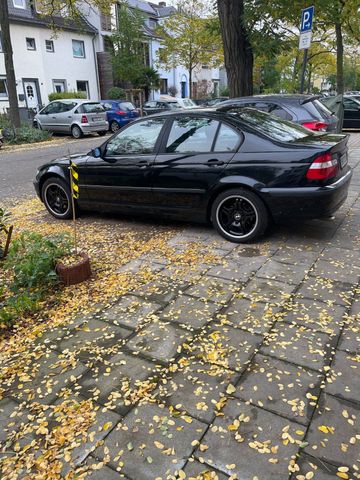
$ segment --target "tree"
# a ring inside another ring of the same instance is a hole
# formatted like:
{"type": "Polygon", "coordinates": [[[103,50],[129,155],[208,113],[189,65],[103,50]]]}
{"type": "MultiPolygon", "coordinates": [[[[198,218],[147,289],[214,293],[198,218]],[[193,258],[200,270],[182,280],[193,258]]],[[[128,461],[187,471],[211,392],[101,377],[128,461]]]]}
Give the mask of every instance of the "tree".
{"type": "Polygon", "coordinates": [[[188,72],[189,82],[189,96],[192,97],[193,74],[195,70],[203,65],[212,67],[217,66],[221,63],[223,56],[222,50],[218,35],[214,34],[209,27],[211,19],[205,17],[206,5],[200,0],[179,0],[177,4],[177,8],[176,12],[166,19],[157,31],[162,38],[162,47],[159,52],[158,63],[168,69],[181,65],[185,67],[188,72]]]}
{"type": "Polygon", "coordinates": [[[253,53],[249,37],[249,33],[245,23],[244,0],[217,0],[220,23],[224,50],[225,66],[227,73],[230,95],[232,97],[252,95],[253,91],[253,53]]]}
{"type": "Polygon", "coordinates": [[[145,99],[148,100],[150,91],[154,89],[157,90],[160,88],[160,79],[159,75],[157,71],[151,67],[142,66],[139,70],[138,75],[134,78],[133,83],[135,88],[140,88],[144,90],[145,95],[145,99]]]}
{"type": "Polygon", "coordinates": [[[7,82],[7,86],[10,110],[10,120],[13,128],[18,128],[20,125],[20,119],[16,87],[16,80],[13,59],[13,53],[10,34],[8,5],[7,0],[0,0],[0,22],[2,42],[2,46],[4,54],[6,76],[7,82]]]}

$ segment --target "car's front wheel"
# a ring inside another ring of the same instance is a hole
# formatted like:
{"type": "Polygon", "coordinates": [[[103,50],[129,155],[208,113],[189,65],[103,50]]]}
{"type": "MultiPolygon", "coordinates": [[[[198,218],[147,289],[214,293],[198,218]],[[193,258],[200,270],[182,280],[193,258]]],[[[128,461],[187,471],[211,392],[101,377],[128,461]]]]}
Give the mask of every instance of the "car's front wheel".
{"type": "Polygon", "coordinates": [[[83,133],[81,129],[78,125],[73,125],[71,129],[72,136],[76,139],[78,139],[82,137],[83,135],[83,133]]]}
{"type": "Polygon", "coordinates": [[[110,130],[114,133],[118,131],[120,127],[119,123],[117,121],[113,120],[110,124],[110,130]]]}
{"type": "Polygon", "coordinates": [[[266,207],[260,198],[254,193],[246,189],[238,188],[240,189],[233,189],[223,192],[217,197],[213,203],[211,211],[211,220],[216,230],[227,240],[237,243],[244,243],[252,241],[260,237],[265,231],[268,225],[269,217],[266,207]]]}
{"type": "Polygon", "coordinates": [[[56,177],[52,177],[47,179],[44,183],[42,187],[41,194],[43,201],[47,209],[55,218],[60,219],[68,219],[72,218],[73,213],[70,188],[66,182],[60,178],[56,177]]]}

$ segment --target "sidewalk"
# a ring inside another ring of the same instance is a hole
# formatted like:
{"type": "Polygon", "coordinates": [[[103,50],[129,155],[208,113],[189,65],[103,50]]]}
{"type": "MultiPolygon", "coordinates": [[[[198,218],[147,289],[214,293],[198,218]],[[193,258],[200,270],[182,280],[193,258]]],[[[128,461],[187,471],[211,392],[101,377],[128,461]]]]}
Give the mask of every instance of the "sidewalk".
{"type": "Polygon", "coordinates": [[[125,265],[123,270],[135,274],[145,267],[156,276],[151,281],[106,305],[98,304],[92,314],[77,316],[72,323],[49,331],[33,343],[31,360],[22,371],[13,370],[13,357],[1,366],[0,387],[0,476],[2,480],[29,479],[153,480],[184,479],[299,480],[360,479],[360,253],[360,134],[350,134],[350,161],[354,174],[348,199],[332,220],[319,220],[289,227],[277,227],[259,244],[237,246],[223,240],[209,227],[188,226],[167,241],[180,254],[185,253],[192,259],[194,242],[197,254],[191,264],[174,264],[155,251],[125,265]]]}

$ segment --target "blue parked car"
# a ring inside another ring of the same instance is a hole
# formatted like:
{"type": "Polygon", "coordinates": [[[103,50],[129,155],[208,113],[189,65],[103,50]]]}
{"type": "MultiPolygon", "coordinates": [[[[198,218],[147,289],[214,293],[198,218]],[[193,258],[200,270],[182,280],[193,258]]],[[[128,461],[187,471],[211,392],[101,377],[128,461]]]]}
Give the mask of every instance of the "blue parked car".
{"type": "Polygon", "coordinates": [[[107,120],[109,124],[109,128],[112,132],[116,132],[120,128],[125,125],[134,120],[140,116],[139,110],[130,102],[125,100],[101,100],[100,102],[105,109],[106,110],[107,120]]]}

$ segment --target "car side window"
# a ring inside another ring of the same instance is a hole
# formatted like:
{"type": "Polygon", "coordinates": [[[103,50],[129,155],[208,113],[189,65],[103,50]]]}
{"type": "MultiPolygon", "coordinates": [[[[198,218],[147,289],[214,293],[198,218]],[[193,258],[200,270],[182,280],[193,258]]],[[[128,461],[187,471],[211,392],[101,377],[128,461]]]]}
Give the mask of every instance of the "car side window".
{"type": "Polygon", "coordinates": [[[292,118],[292,116],[284,109],[278,105],[273,104],[269,104],[269,107],[268,112],[282,119],[287,120],[291,120],[292,118]]]}
{"type": "Polygon", "coordinates": [[[220,128],[218,134],[214,149],[215,152],[235,152],[239,146],[241,141],[241,137],[239,133],[234,130],[234,129],[223,123],[220,128]]]}
{"type": "Polygon", "coordinates": [[[145,108],[155,108],[156,106],[156,102],[150,101],[151,102],[146,102],[144,105],[145,108]]]}
{"type": "Polygon", "coordinates": [[[46,107],[43,112],[45,114],[50,114],[59,113],[61,108],[61,106],[60,102],[53,102],[46,107]]]}
{"type": "Polygon", "coordinates": [[[119,133],[109,141],[106,147],[106,156],[130,155],[135,154],[149,154],[153,153],[156,143],[166,119],[160,119],[156,118],[143,121],[132,125],[119,133]]]}
{"type": "Polygon", "coordinates": [[[210,152],[212,147],[219,123],[218,121],[202,117],[182,117],[173,121],[173,122],[166,146],[166,153],[203,153],[210,152]]]}
{"type": "Polygon", "coordinates": [[[360,104],[357,103],[350,99],[344,99],[344,108],[347,110],[357,111],[359,109],[360,105],[360,104]]]}
{"type": "Polygon", "coordinates": [[[262,102],[255,102],[257,103],[249,104],[246,106],[252,107],[265,112],[269,112],[270,105],[266,103],[262,102]]]}
{"type": "Polygon", "coordinates": [[[106,111],[113,109],[113,107],[111,103],[107,102],[106,103],[102,103],[103,106],[106,111]]]}
{"type": "Polygon", "coordinates": [[[65,112],[67,112],[73,109],[76,105],[76,103],[74,102],[69,102],[65,103],[61,102],[61,106],[59,111],[62,113],[65,112]]]}

